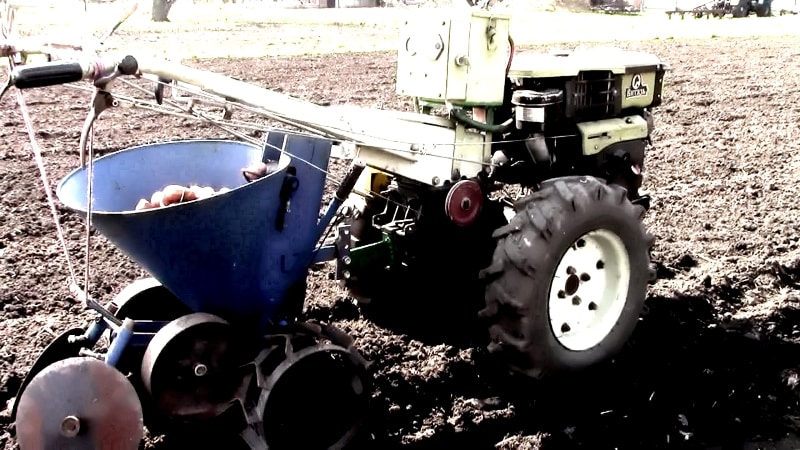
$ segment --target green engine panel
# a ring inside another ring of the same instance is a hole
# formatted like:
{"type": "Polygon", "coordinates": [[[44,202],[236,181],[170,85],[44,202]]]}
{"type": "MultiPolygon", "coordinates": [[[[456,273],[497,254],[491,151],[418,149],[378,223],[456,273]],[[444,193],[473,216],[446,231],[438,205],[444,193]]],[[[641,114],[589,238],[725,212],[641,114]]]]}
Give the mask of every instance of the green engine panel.
{"type": "Polygon", "coordinates": [[[634,108],[644,108],[660,103],[660,96],[663,80],[663,74],[667,67],[658,57],[652,54],[615,48],[581,48],[573,51],[545,53],[523,53],[515,55],[509,74],[510,80],[556,78],[576,79],[587,73],[605,72],[616,78],[621,78],[621,92],[618,92],[621,109],[634,108]]]}
{"type": "Polygon", "coordinates": [[[609,146],[617,143],[647,138],[649,133],[647,120],[638,115],[634,115],[625,117],[578,123],[577,126],[580,132],[582,139],[583,155],[593,155],[599,153],[609,146]]]}

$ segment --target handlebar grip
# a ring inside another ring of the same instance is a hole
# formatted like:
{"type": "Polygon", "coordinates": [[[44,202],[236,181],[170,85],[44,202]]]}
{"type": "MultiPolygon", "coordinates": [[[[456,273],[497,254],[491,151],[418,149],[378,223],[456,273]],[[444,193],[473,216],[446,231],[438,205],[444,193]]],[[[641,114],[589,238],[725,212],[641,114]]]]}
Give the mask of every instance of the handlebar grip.
{"type": "Polygon", "coordinates": [[[11,76],[14,86],[19,89],[26,89],[52,86],[79,81],[83,79],[84,75],[84,70],[80,63],[76,62],[61,62],[57,63],[52,63],[36,66],[22,67],[14,70],[11,76]]]}
{"type": "Polygon", "coordinates": [[[345,176],[338,188],[335,195],[338,200],[343,201],[350,195],[358,179],[365,168],[365,164],[359,160],[354,160],[352,165],[345,176]]]}

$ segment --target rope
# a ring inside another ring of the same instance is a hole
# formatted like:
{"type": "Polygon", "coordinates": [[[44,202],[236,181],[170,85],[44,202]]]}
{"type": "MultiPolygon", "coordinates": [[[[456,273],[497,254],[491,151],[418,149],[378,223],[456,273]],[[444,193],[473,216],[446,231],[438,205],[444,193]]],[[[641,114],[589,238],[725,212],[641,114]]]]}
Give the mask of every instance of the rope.
{"type": "Polygon", "coordinates": [[[70,257],[63,230],[60,223],[57,209],[52,194],[42,156],[41,149],[35,137],[35,131],[29,113],[22,90],[15,90],[17,96],[17,100],[28,134],[43,185],[54,222],[56,226],[59,240],[65,256],[70,274],[71,284],[77,286],[77,276],[70,257]]]}
{"type": "Polygon", "coordinates": [[[90,265],[91,219],[93,199],[93,186],[94,176],[93,169],[94,157],[93,153],[94,147],[94,122],[89,129],[88,149],[87,180],[87,210],[85,234],[85,248],[86,260],[84,278],[84,291],[87,295],[87,300],[90,290],[90,265]]]}
{"type": "MultiPolygon", "coordinates": [[[[16,98],[28,135],[45,192],[47,200],[57,232],[59,242],[62,248],[69,272],[69,293],[83,303],[84,307],[97,309],[98,304],[88,295],[89,277],[89,264],[91,201],[89,203],[87,217],[86,266],[84,290],[79,287],[76,271],[71,259],[55,202],[42,155],[42,151],[36,139],[34,126],[27,105],[24,92],[20,89],[16,89],[16,98]]],[[[8,15],[2,25],[2,34],[7,40],[11,40],[14,29],[14,8],[10,6],[5,10],[8,15]]],[[[16,65],[13,58],[10,54],[7,59],[8,63],[9,74],[14,70],[16,65]]],[[[108,319],[117,325],[121,323],[112,314],[108,319]]],[[[89,184],[91,200],[91,178],[89,184]]]]}

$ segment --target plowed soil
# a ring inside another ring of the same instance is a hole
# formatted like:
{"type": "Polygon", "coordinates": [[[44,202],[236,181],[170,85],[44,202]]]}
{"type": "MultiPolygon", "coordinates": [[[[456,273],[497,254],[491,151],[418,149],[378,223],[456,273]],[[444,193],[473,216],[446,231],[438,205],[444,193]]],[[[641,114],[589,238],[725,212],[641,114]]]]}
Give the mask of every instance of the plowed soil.
{"type": "MultiPolygon", "coordinates": [[[[775,39],[642,42],[617,45],[654,52],[670,64],[663,104],[656,112],[656,132],[647,159],[646,187],[655,200],[646,222],[657,238],[654,259],[659,262],[659,280],[650,288],[647,309],[628,348],[615,360],[579,376],[531,384],[510,380],[487,361],[484,348],[425,337],[412,327],[395,330],[369,321],[325,271],[312,272],[308,309],[314,317],[328,317],[356,338],[359,347],[372,364],[376,382],[371,448],[446,449],[517,449],[800,448],[792,433],[800,433],[800,230],[800,205],[797,178],[800,173],[800,55],[795,38],[775,39]]],[[[56,334],[89,318],[68,292],[69,271],[42,186],[42,182],[12,90],[0,103],[0,334],[0,402],[10,401],[35,357],[56,334]]],[[[317,102],[409,110],[410,102],[394,95],[394,54],[358,54],[250,60],[195,61],[190,63],[317,102]]],[[[51,187],[78,164],[78,138],[89,98],[85,93],[60,86],[25,93],[51,187]]],[[[202,123],[132,110],[110,110],[97,123],[96,153],[102,154],[149,141],[229,136],[202,123]]],[[[107,301],[127,283],[146,274],[96,234],[90,244],[92,294],[107,301]]],[[[86,253],[83,222],[59,204],[57,209],[74,270],[82,280],[86,253]]],[[[0,439],[6,449],[15,448],[14,434],[5,410],[0,439]]]]}

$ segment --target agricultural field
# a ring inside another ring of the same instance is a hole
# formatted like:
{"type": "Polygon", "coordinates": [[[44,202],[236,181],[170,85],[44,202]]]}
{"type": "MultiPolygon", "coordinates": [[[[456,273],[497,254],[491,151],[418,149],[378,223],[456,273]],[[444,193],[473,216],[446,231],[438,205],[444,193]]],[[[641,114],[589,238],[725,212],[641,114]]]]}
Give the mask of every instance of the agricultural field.
{"type": "MultiPolygon", "coordinates": [[[[653,255],[660,279],[650,288],[646,311],[629,345],[619,357],[586,373],[532,384],[511,381],[491,364],[482,345],[458,338],[459,324],[445,320],[425,325],[426,309],[416,308],[398,323],[369,320],[325,269],[311,272],[307,314],[315,318],[328,318],[356,338],[357,346],[373,364],[375,389],[369,449],[441,449],[448,448],[493,449],[800,449],[800,294],[800,92],[800,16],[760,18],[669,21],[659,12],[624,17],[547,11],[515,11],[514,37],[522,51],[542,51],[578,45],[612,45],[655,53],[672,66],[665,80],[664,103],[655,112],[656,133],[646,160],[645,187],[655,200],[645,222],[657,239],[653,255]]],[[[350,10],[281,10],[261,3],[184,5],[179,1],[168,24],[152,24],[140,10],[107,44],[168,57],[318,103],[357,105],[370,108],[411,110],[411,101],[394,94],[396,28],[404,14],[432,13],[428,8],[350,10]]],[[[68,268],[14,94],[0,101],[0,402],[9,402],[36,356],[54,336],[89,317],[68,293],[68,268]]],[[[86,92],[62,87],[26,92],[51,187],[79,164],[78,140],[89,100],[86,92]]],[[[100,155],[149,141],[229,136],[204,123],[131,109],[110,109],[98,121],[94,149],[100,155]]],[[[89,243],[92,294],[105,301],[145,273],[98,234],[89,243]]],[[[71,35],[107,28],[110,4],[90,4],[88,17],[68,21],[48,8],[17,17],[22,34],[71,35]]],[[[58,211],[74,269],[82,279],[87,250],[82,220],[59,204],[58,211]]],[[[7,408],[0,415],[0,441],[6,450],[16,448],[7,408]]],[[[333,161],[333,176],[345,169],[346,162],[333,161]]],[[[148,440],[147,448],[167,448],[157,440],[148,440]]]]}

